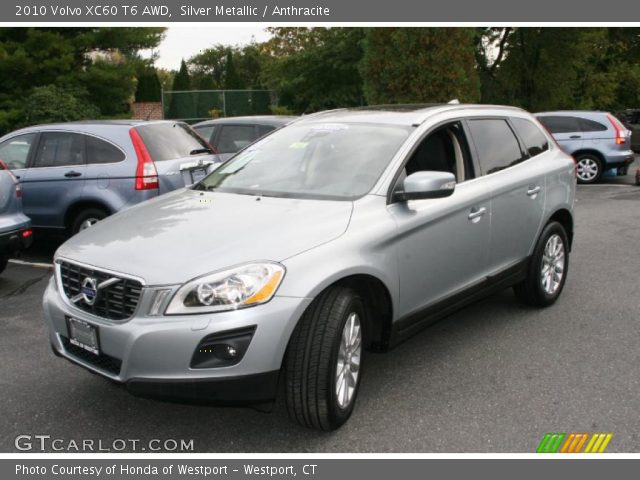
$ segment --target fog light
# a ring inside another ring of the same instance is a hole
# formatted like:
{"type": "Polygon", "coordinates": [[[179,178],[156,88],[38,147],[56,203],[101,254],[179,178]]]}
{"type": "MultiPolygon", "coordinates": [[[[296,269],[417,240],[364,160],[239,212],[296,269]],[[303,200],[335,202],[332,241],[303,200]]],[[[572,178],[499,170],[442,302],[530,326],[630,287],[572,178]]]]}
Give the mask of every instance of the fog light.
{"type": "Polygon", "coordinates": [[[239,363],[242,359],[248,348],[256,328],[256,326],[249,327],[221,332],[206,336],[201,341],[193,354],[190,366],[192,368],[214,368],[230,366],[239,363]]]}

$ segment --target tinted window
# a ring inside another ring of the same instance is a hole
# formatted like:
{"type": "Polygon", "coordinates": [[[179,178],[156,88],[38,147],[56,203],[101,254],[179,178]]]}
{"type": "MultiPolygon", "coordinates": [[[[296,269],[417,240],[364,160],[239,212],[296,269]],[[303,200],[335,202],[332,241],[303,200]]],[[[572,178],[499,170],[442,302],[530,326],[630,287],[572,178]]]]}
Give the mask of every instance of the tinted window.
{"type": "Polygon", "coordinates": [[[587,119],[581,118],[580,117],[579,121],[582,132],[589,132],[606,131],[608,127],[598,122],[587,119]]]}
{"type": "Polygon", "coordinates": [[[542,116],[537,118],[547,129],[547,130],[553,134],[558,133],[565,133],[580,132],[581,128],[579,124],[578,118],[567,116],[542,116]]]}
{"type": "Polygon", "coordinates": [[[523,160],[519,144],[513,132],[506,121],[502,119],[483,119],[481,120],[470,120],[469,125],[478,153],[480,163],[483,174],[490,174],[516,164],[523,160]]]}
{"type": "Polygon", "coordinates": [[[276,128],[275,126],[267,125],[259,125],[258,128],[259,136],[261,137],[269,133],[275,129],[276,128]]]}
{"type": "Polygon", "coordinates": [[[107,142],[91,136],[86,136],[87,163],[92,164],[116,163],[125,160],[125,154],[117,147],[107,142]]]}
{"type": "Polygon", "coordinates": [[[9,169],[16,169],[25,168],[27,161],[29,152],[36,135],[35,133],[31,133],[14,137],[0,144],[0,159],[7,165],[9,169]]]}
{"type": "Polygon", "coordinates": [[[208,142],[211,142],[215,133],[216,129],[215,125],[208,126],[202,125],[204,126],[197,126],[193,127],[196,132],[204,139],[208,142]]]}
{"type": "Polygon", "coordinates": [[[156,123],[136,127],[136,130],[140,135],[153,160],[158,161],[172,160],[189,156],[198,153],[200,154],[208,152],[209,147],[206,142],[187,125],[183,123],[167,123],[156,123]],[[207,148],[207,152],[202,150],[207,148]]]}
{"type": "Polygon", "coordinates": [[[369,192],[399,148],[406,140],[412,130],[408,127],[335,123],[326,124],[314,123],[304,125],[292,126],[277,131],[249,147],[224,164],[196,185],[196,189],[218,191],[241,194],[301,198],[349,199],[359,197],[369,192]]]}
{"type": "Polygon", "coordinates": [[[34,163],[34,167],[45,167],[68,166],[81,165],[85,163],[84,152],[85,148],[83,135],[65,132],[44,132],[41,135],[34,163]]]}
{"type": "Polygon", "coordinates": [[[218,142],[217,148],[220,153],[234,153],[253,142],[258,136],[253,125],[226,125],[222,127],[218,142]]]}
{"type": "Polygon", "coordinates": [[[531,157],[535,156],[549,149],[548,140],[542,132],[539,127],[529,120],[518,118],[511,118],[512,121],[520,137],[524,143],[528,153],[531,157]]]}

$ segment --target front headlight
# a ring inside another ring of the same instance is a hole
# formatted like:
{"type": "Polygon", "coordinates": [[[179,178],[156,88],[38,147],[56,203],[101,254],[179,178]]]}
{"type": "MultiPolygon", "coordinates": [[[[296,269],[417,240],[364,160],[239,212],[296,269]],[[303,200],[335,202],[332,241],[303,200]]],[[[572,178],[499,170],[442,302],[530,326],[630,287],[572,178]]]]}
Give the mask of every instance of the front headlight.
{"type": "Polygon", "coordinates": [[[238,309],[261,304],[269,301],[275,293],[285,273],[284,267],[276,263],[252,263],[207,275],[190,281],[181,287],[174,296],[166,310],[165,314],[169,315],[182,314],[207,313],[238,309]]]}

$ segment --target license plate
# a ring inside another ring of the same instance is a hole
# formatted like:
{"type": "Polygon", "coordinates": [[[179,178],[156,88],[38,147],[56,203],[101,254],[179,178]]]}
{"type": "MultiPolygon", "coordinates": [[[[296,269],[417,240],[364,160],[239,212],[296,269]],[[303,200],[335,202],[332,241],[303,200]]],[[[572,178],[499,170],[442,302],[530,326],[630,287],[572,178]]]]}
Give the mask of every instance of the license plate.
{"type": "Polygon", "coordinates": [[[96,327],[85,322],[68,316],[69,338],[70,343],[86,350],[96,355],[100,355],[98,337],[98,330],[96,327]]]}
{"type": "Polygon", "coordinates": [[[206,176],[207,172],[205,168],[197,168],[191,170],[191,174],[192,182],[194,183],[198,182],[203,178],[206,176]]]}

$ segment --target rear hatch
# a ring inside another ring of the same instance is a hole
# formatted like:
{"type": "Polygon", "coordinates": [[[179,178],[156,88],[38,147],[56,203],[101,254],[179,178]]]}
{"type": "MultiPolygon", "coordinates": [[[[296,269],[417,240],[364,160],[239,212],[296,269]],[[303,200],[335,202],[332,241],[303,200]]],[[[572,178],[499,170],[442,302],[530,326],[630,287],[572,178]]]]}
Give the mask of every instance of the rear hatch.
{"type": "MultiPolygon", "coordinates": [[[[198,135],[185,123],[168,121],[150,123],[137,126],[133,129],[143,144],[143,148],[137,144],[136,134],[131,136],[139,156],[139,165],[145,161],[140,159],[141,151],[145,149],[153,163],[157,172],[159,193],[164,193],[193,184],[212,171],[222,161],[214,152],[211,146],[198,135]]],[[[143,172],[143,176],[147,176],[149,172],[143,172]]]]}

